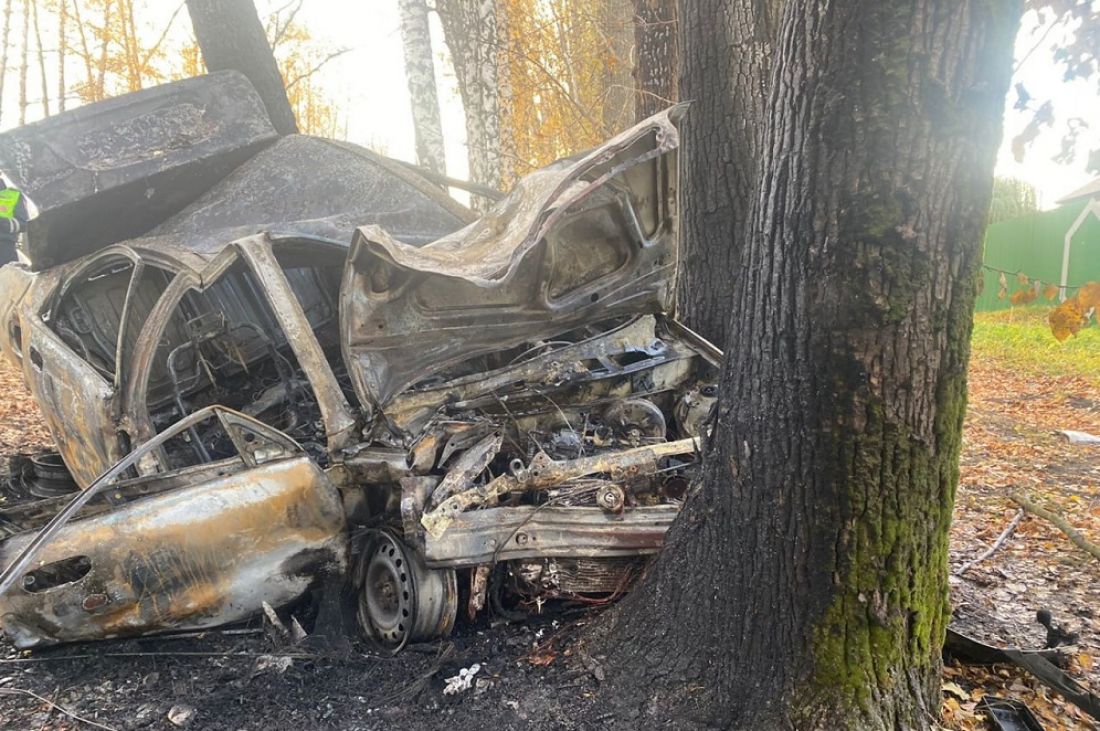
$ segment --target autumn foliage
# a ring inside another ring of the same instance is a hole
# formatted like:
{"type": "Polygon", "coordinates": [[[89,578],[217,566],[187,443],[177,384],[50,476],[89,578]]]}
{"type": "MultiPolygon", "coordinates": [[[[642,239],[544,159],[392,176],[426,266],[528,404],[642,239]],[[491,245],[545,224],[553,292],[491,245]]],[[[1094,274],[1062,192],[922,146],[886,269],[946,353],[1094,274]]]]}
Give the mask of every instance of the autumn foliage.
{"type": "MultiPolygon", "coordinates": [[[[1063,341],[1072,335],[1076,335],[1095,315],[1100,306],[1100,282],[1091,282],[1078,287],[1065,289],[1076,289],[1074,296],[1068,296],[1050,312],[1048,319],[1052,334],[1059,341],[1063,341]]],[[[1012,306],[1023,306],[1036,302],[1041,296],[1048,301],[1053,301],[1062,290],[1061,286],[1030,279],[1025,273],[1020,272],[1015,275],[1020,288],[1008,296],[1008,279],[1005,272],[1000,273],[998,299],[1003,299],[1007,296],[1012,306]]]]}
{"type": "MultiPolygon", "coordinates": [[[[68,106],[88,103],[206,72],[182,2],[169,7],[151,0],[5,0],[0,4],[0,38],[7,40],[0,55],[0,79],[18,69],[16,114],[19,124],[62,111],[68,106]]],[[[317,69],[342,52],[316,40],[296,15],[304,0],[283,4],[263,20],[301,132],[338,137],[345,122],[314,76],[317,69]]]]}
{"type": "Polygon", "coordinates": [[[1069,297],[1050,313],[1049,320],[1053,336],[1062,342],[1071,335],[1075,335],[1080,329],[1088,324],[1089,320],[1100,306],[1100,282],[1091,282],[1080,287],[1075,296],[1069,297]]]}
{"type": "Polygon", "coordinates": [[[623,85],[630,83],[629,43],[634,32],[629,11],[617,17],[590,0],[506,0],[507,39],[504,56],[506,83],[511,92],[508,104],[502,110],[502,132],[508,139],[513,158],[509,162],[517,176],[565,156],[593,147],[632,123],[634,101],[631,89],[623,85]],[[615,39],[626,35],[628,42],[625,51],[618,48],[615,39]]]}

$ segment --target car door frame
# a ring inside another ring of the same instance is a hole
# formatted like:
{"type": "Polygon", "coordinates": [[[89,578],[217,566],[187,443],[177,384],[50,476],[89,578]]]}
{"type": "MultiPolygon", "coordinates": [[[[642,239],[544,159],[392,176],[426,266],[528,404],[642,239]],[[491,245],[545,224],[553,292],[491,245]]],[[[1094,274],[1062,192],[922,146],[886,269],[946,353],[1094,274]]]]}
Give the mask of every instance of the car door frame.
{"type": "Polygon", "coordinates": [[[71,271],[64,272],[60,284],[41,300],[22,302],[20,311],[23,367],[26,383],[40,405],[54,442],[78,485],[85,487],[112,463],[122,458],[129,445],[124,433],[118,429],[123,406],[120,397],[125,377],[128,372],[122,346],[130,318],[133,294],[144,272],[145,266],[140,255],[128,246],[118,245],[106,248],[71,271]],[[110,380],[78,354],[54,329],[47,318],[84,275],[112,258],[122,258],[130,261],[131,269],[115,343],[115,368],[110,380]]]}

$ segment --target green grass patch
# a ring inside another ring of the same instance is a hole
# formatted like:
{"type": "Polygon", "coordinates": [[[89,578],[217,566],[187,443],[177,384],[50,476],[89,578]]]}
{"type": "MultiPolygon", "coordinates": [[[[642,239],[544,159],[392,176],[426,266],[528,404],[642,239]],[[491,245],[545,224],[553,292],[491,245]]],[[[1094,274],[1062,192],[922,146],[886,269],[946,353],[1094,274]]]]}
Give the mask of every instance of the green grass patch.
{"type": "Polygon", "coordinates": [[[1053,337],[1047,319],[1051,307],[1027,307],[1001,311],[975,313],[972,343],[972,359],[994,359],[1007,365],[1035,375],[1072,375],[1085,377],[1100,383],[1100,328],[1093,322],[1076,335],[1060,343],[1053,337]]]}

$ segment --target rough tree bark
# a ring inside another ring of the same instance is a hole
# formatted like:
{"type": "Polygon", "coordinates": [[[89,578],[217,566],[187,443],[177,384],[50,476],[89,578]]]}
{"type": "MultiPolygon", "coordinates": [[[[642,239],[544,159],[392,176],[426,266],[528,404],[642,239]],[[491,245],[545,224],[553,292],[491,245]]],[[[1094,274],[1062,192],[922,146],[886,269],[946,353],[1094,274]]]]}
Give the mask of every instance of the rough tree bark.
{"type": "Polygon", "coordinates": [[[633,73],[635,89],[635,115],[638,120],[644,119],[674,104],[679,99],[677,89],[679,66],[677,16],[676,0],[634,0],[634,24],[635,44],[633,73]]]}
{"type": "Polygon", "coordinates": [[[440,174],[446,174],[444,145],[434,67],[427,6],[423,0],[399,0],[400,27],[404,53],[405,69],[410,98],[418,164],[440,174]]]}
{"type": "Polygon", "coordinates": [[[683,126],[684,154],[681,158],[684,182],[681,234],[681,265],[676,307],[679,319],[718,345],[725,346],[725,327],[733,290],[728,279],[735,266],[748,217],[749,205],[755,194],[761,135],[765,127],[767,90],[777,24],[783,0],[682,0],[680,10],[680,43],[683,51],[680,73],[679,97],[693,104],[683,126]]]}
{"type": "Polygon", "coordinates": [[[281,134],[292,134],[298,131],[293,112],[288,100],[284,83],[252,0],[186,0],[196,39],[200,47],[207,70],[211,72],[229,69],[238,70],[249,78],[263,102],[275,129],[281,134]]]}
{"type": "MultiPolygon", "coordinates": [[[[502,154],[500,116],[502,97],[508,93],[501,74],[502,56],[502,13],[495,0],[441,0],[436,4],[451,55],[464,107],[470,180],[495,189],[502,188],[502,154]]],[[[473,201],[475,208],[484,210],[489,202],[475,197],[473,201]]]]}
{"type": "MultiPolygon", "coordinates": [[[[730,300],[727,356],[720,379],[720,406],[700,481],[662,551],[637,590],[612,612],[587,647],[609,674],[602,698],[651,717],[646,726],[688,715],[730,729],[928,729],[938,714],[940,651],[949,614],[947,598],[947,534],[956,486],[973,302],[1019,3],[981,0],[788,0],[780,23],[750,222],[737,258],[734,295],[730,300]]],[[[712,145],[733,144],[739,127],[733,119],[712,145]]],[[[698,116],[726,110],[701,105],[690,112],[698,116]]],[[[700,44],[689,30],[685,49],[700,44]]],[[[722,94],[720,76],[713,80],[713,93],[722,94]]]]}

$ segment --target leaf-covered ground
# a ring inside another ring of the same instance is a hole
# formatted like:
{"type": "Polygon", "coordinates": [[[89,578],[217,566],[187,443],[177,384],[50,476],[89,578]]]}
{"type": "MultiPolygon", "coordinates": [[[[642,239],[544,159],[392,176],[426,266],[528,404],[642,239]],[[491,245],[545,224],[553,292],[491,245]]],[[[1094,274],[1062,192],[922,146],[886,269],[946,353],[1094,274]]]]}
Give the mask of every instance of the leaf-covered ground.
{"type": "MultiPolygon", "coordinates": [[[[1058,430],[1082,431],[1100,436],[1100,329],[1093,327],[1062,344],[1052,339],[1043,308],[979,315],[976,322],[971,365],[969,407],[965,425],[960,482],[952,530],[951,567],[955,572],[990,546],[1012,521],[1019,508],[1006,495],[1015,489],[1060,514],[1088,540],[1100,543],[1100,445],[1072,444],[1058,430]]],[[[1056,527],[1044,520],[1027,514],[1012,535],[991,557],[951,580],[956,623],[984,642],[1028,648],[1042,647],[1047,633],[1036,621],[1037,610],[1048,609],[1056,622],[1081,635],[1078,643],[1062,648],[1069,659],[1068,673],[1095,693],[1100,693],[1100,562],[1072,544],[1056,527]]],[[[1025,700],[1048,729],[1096,727],[1088,716],[1034,679],[1012,667],[979,668],[949,667],[945,669],[945,726],[954,729],[988,728],[973,709],[982,695],[989,694],[1025,700]]]]}
{"type": "MultiPolygon", "coordinates": [[[[31,691],[110,728],[173,728],[171,714],[197,713],[191,728],[465,728],[506,727],[537,719],[556,727],[568,727],[572,712],[565,698],[579,686],[553,669],[534,666],[529,652],[547,628],[467,628],[454,639],[453,654],[443,661],[434,646],[390,660],[366,656],[350,664],[297,659],[272,668],[269,643],[254,635],[99,643],[44,653],[41,661],[20,658],[7,644],[0,644],[0,728],[89,728],[23,691],[31,691]],[[476,661],[482,663],[486,691],[448,699],[442,695],[443,678],[476,661]]],[[[1051,336],[1042,311],[1028,310],[977,317],[959,491],[952,533],[951,565],[955,572],[990,546],[1018,512],[1006,493],[1014,488],[1058,512],[1092,542],[1100,542],[1100,445],[1070,444],[1057,430],[1068,429],[1100,435],[1100,329],[1092,328],[1059,345],[1051,336]]],[[[1073,546],[1053,525],[1028,515],[998,551],[951,581],[957,624],[979,639],[995,644],[1041,648],[1046,633],[1034,619],[1039,608],[1050,611],[1055,621],[1080,634],[1077,644],[1064,648],[1072,677],[1100,693],[1100,562],[1073,546]]],[[[944,669],[944,727],[951,729],[988,729],[975,705],[987,694],[1024,700],[1049,729],[1094,729],[1087,715],[1012,666],[985,668],[949,666],[944,669]]],[[[35,451],[50,442],[36,407],[16,374],[6,364],[0,365],[0,455],[35,451]]]]}

